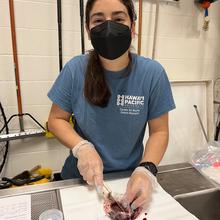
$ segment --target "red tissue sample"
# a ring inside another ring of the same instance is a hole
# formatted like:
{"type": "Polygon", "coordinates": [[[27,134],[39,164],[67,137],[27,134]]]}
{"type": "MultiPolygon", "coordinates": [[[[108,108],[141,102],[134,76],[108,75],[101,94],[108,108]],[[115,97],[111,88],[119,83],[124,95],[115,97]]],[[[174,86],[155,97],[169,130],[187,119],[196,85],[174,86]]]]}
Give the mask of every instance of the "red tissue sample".
{"type": "MultiPolygon", "coordinates": [[[[123,206],[120,201],[117,201],[117,204],[116,202],[111,200],[112,199],[107,199],[104,203],[104,209],[106,214],[113,220],[134,220],[138,217],[142,210],[140,207],[134,210],[132,210],[129,206],[128,208],[124,208],[123,206]],[[122,207],[123,207],[123,211],[118,205],[118,204],[122,207]]],[[[146,220],[146,219],[147,218],[143,219],[146,220]]]]}

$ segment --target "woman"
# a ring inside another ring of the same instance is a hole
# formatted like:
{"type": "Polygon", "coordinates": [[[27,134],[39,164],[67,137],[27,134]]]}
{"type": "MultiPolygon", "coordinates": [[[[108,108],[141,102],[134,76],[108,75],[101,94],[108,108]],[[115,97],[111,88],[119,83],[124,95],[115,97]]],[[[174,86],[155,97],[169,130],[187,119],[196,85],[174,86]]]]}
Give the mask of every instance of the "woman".
{"type": "Polygon", "coordinates": [[[148,201],[156,178],[157,166],[161,160],[166,149],[168,141],[168,112],[175,108],[169,82],[162,66],[156,62],[146,58],[138,56],[129,51],[132,39],[135,35],[135,21],[136,17],[132,0],[88,0],[86,7],[86,28],[94,50],[88,54],[78,56],[70,60],[65,66],[48,94],[53,103],[48,122],[49,128],[62,143],[71,150],[62,170],[62,179],[81,177],[91,185],[95,185],[100,189],[103,184],[103,173],[114,171],[133,169],[134,170],[129,180],[125,196],[125,206],[129,204],[134,209],[143,205],[148,201]],[[149,127],[149,138],[144,149],[142,142],[147,122],[149,127]],[[74,130],[69,123],[69,118],[73,112],[75,119],[74,130]]]}

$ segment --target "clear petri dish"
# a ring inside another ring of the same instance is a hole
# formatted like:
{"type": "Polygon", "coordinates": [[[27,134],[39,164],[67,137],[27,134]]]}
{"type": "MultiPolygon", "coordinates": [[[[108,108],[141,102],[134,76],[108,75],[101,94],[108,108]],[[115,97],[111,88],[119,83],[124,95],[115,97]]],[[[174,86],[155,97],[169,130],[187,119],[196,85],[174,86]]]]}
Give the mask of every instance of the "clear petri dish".
{"type": "Polygon", "coordinates": [[[42,215],[39,216],[39,220],[63,220],[63,215],[61,211],[57,209],[49,209],[51,210],[47,210],[40,214],[42,215]]]}

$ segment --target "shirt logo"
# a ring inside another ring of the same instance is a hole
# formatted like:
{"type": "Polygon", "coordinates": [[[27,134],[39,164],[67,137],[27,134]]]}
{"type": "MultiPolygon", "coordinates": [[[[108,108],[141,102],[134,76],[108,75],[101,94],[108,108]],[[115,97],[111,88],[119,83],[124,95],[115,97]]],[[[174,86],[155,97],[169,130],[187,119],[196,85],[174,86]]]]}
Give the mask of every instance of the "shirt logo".
{"type": "Polygon", "coordinates": [[[124,106],[125,96],[123,95],[117,95],[117,106],[124,106]]]}
{"type": "Polygon", "coordinates": [[[140,114],[140,110],[144,107],[144,96],[140,96],[122,95],[118,94],[117,97],[117,103],[116,103],[119,108],[120,106],[120,112],[121,114],[138,115],[140,114]]]}
{"type": "Polygon", "coordinates": [[[136,108],[143,106],[144,106],[144,96],[138,96],[122,95],[117,95],[117,106],[125,106],[129,107],[127,106],[138,107],[136,108]]]}

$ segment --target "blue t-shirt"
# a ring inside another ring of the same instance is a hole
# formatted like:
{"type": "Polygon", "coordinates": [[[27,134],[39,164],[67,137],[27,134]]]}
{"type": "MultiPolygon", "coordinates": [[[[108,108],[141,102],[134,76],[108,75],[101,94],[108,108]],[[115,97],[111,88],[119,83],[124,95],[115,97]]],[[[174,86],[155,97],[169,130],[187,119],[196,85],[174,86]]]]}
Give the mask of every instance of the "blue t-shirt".
{"type": "MultiPolygon", "coordinates": [[[[64,110],[74,115],[76,123],[75,128],[79,135],[93,143],[103,161],[105,172],[120,170],[132,169],[137,166],[141,159],[143,154],[143,139],[147,121],[158,117],[175,108],[174,102],[169,81],[163,68],[158,62],[131,53],[132,61],[129,75],[127,68],[118,72],[114,72],[105,70],[104,74],[108,85],[111,92],[111,96],[108,105],[104,108],[90,104],[84,97],[84,80],[88,59],[88,55],[81,55],[74,58],[69,61],[62,70],[48,94],[48,97],[57,105],[64,110]]],[[[66,161],[62,172],[64,178],[70,178],[76,176],[74,173],[70,174],[76,165],[75,159],[71,154],[66,161]]]]}

